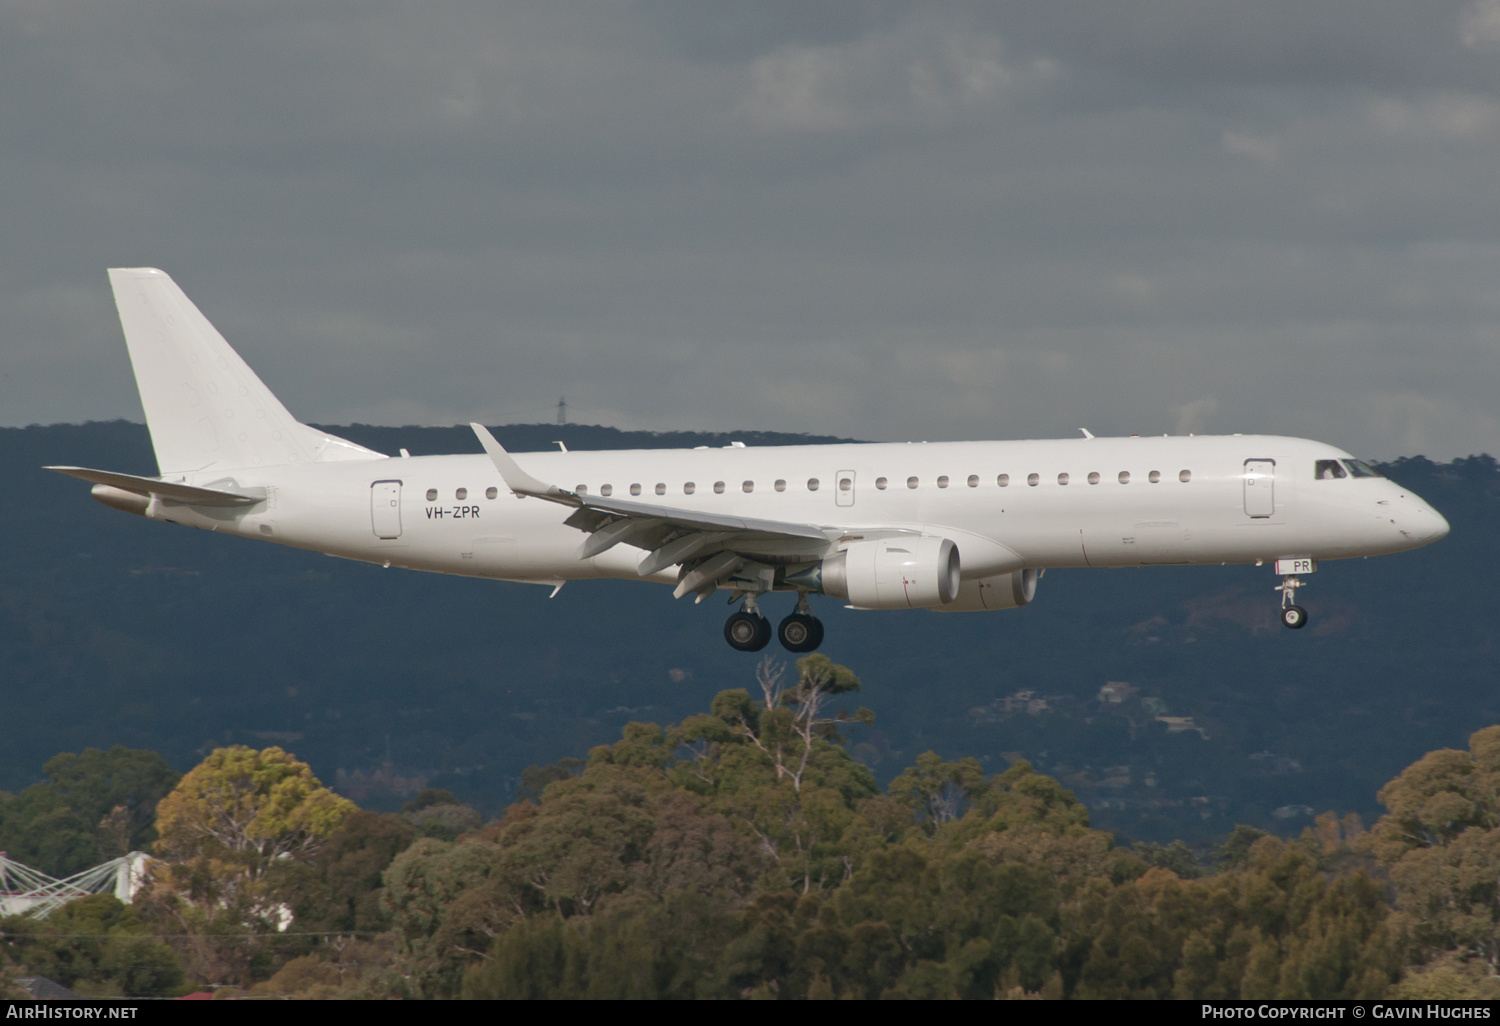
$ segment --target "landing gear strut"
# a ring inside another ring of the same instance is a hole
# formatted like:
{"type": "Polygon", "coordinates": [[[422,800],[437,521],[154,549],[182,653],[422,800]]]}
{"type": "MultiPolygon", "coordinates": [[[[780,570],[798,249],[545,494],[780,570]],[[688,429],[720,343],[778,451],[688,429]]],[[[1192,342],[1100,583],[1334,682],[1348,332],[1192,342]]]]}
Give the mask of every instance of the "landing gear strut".
{"type": "Polygon", "coordinates": [[[1282,584],[1275,589],[1282,592],[1281,622],[1289,629],[1300,629],[1305,626],[1308,620],[1308,615],[1305,609],[1295,603],[1296,590],[1307,584],[1292,574],[1282,574],[1282,584]]]}
{"type": "Polygon", "coordinates": [[[815,651],[822,643],[824,636],[824,630],[820,620],[812,616],[805,592],[799,592],[798,602],[793,612],[781,621],[777,629],[778,639],[787,650],[796,653],[815,651]]]}

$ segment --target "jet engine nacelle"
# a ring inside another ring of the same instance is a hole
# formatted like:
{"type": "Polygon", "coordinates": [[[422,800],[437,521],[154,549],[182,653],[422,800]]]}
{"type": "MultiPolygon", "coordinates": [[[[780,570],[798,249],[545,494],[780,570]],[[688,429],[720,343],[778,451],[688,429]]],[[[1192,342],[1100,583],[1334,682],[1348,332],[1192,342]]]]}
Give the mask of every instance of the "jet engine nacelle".
{"type": "Polygon", "coordinates": [[[896,537],[853,542],[841,551],[823,561],[821,575],[822,589],[825,594],[846,600],[855,607],[869,609],[890,609],[936,607],[954,601],[960,591],[960,561],[957,546],[948,538],[924,537],[896,537]]]}
{"type": "Polygon", "coordinates": [[[1008,573],[962,582],[956,600],[939,608],[942,612],[981,611],[1016,608],[1026,605],[1034,598],[1040,571],[1033,569],[1022,569],[1008,573]]]}

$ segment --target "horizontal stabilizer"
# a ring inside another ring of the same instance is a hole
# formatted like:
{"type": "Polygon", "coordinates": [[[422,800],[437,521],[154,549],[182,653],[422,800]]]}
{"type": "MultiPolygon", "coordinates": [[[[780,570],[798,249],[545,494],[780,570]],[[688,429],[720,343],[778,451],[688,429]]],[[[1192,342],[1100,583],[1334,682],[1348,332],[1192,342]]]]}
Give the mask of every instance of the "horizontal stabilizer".
{"type": "Polygon", "coordinates": [[[152,496],[193,505],[229,507],[251,505],[265,500],[265,489],[233,490],[213,489],[163,481],[159,479],[71,466],[49,466],[43,468],[96,484],[102,484],[144,496],[152,496]]]}

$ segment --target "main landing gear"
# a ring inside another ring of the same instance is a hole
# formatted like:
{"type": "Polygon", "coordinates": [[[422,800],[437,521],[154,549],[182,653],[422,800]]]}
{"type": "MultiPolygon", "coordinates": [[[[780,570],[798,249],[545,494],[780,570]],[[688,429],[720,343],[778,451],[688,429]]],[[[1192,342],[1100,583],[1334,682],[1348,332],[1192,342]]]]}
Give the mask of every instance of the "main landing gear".
{"type": "MultiPolygon", "coordinates": [[[[773,631],[770,623],[760,611],[753,596],[747,596],[741,609],[730,616],[725,623],[724,634],[729,645],[739,651],[754,652],[763,649],[770,642],[773,631]]],[[[780,622],[775,632],[782,645],[791,652],[799,653],[815,651],[825,638],[822,622],[812,615],[808,603],[806,593],[799,593],[798,603],[793,612],[780,622]]]]}

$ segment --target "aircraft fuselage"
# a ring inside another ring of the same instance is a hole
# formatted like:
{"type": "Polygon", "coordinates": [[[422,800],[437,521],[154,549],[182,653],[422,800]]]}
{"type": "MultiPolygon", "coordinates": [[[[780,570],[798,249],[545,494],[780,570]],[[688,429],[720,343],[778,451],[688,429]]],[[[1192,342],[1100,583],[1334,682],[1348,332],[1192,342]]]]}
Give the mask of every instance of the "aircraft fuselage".
{"type": "MultiPolygon", "coordinates": [[[[987,542],[1005,547],[1031,568],[1248,563],[1296,556],[1325,560],[1384,554],[1419,547],[1447,533],[1446,521],[1417,496],[1384,477],[1315,479],[1316,461],[1351,457],[1333,446],[1288,436],[1237,436],[1094,438],[1052,440],[526,453],[517,458],[532,475],[582,492],[688,509],[831,526],[851,535],[872,528],[948,533],[958,545],[964,579],[997,573],[987,542]]],[[[485,455],[449,455],[213,472],[199,477],[268,489],[267,501],[251,508],[216,510],[156,499],[147,515],[184,524],[410,569],[513,580],[636,579],[641,552],[626,545],[580,560],[581,532],[564,525],[569,509],[511,493],[485,455]]],[[[655,581],[675,581],[674,566],[651,575],[655,581]]]]}

